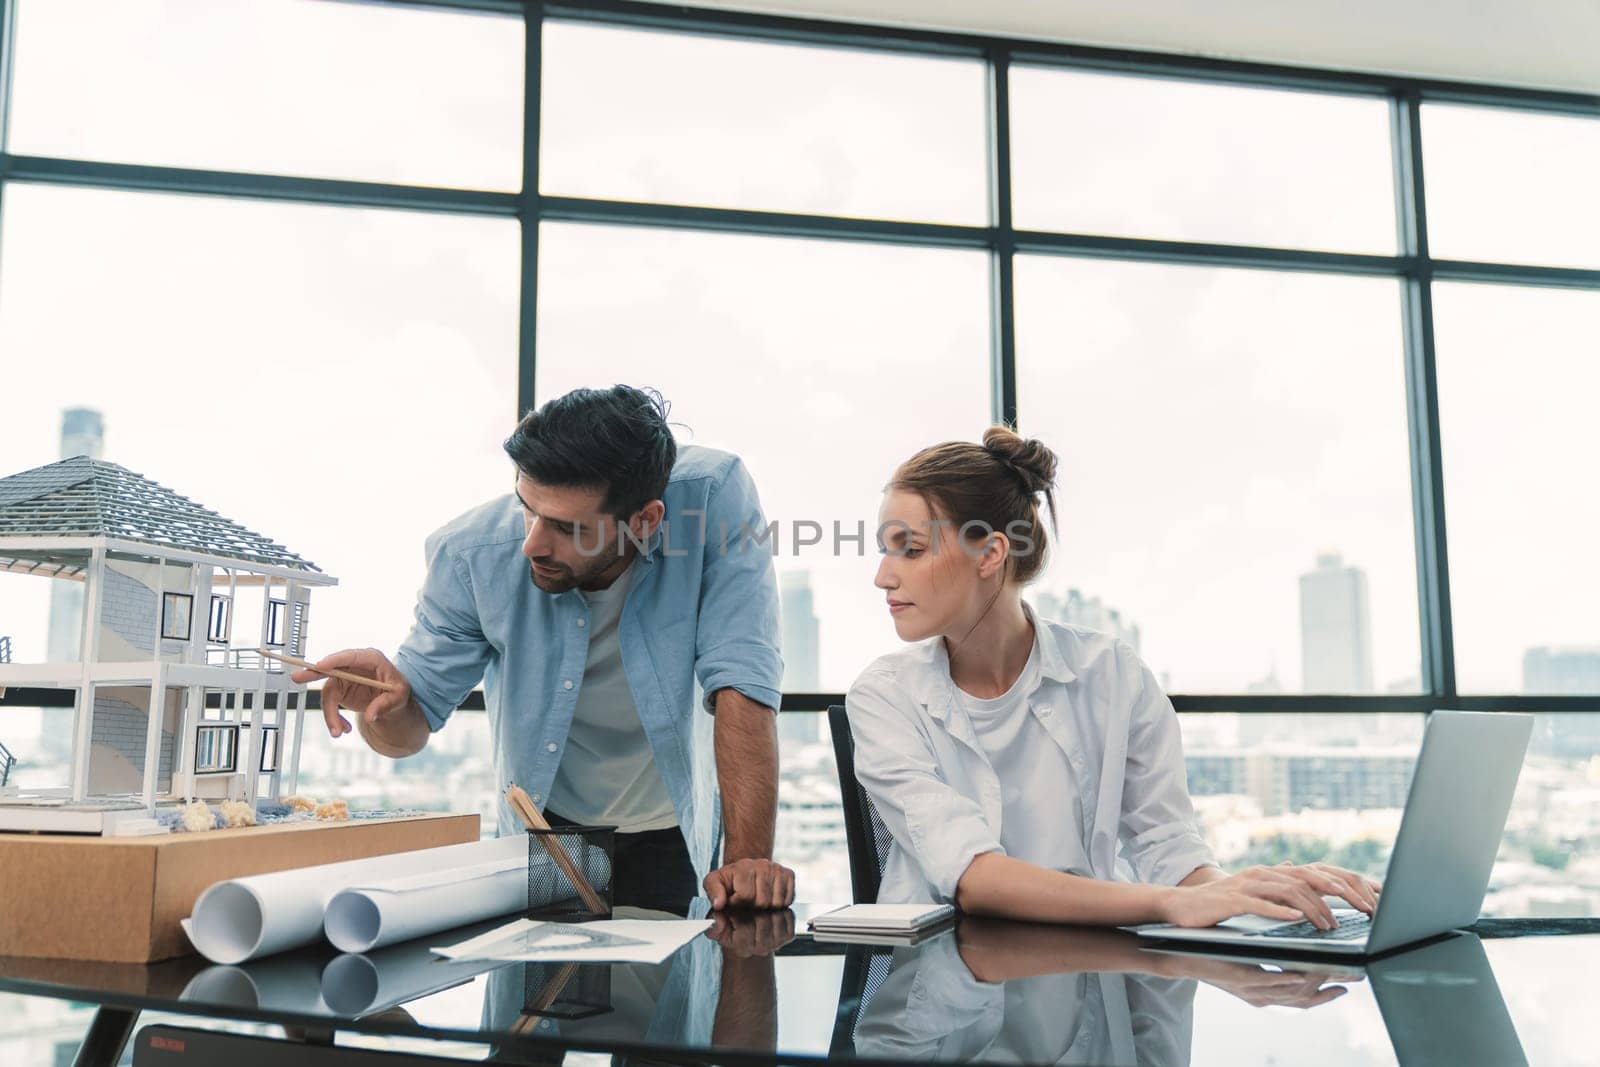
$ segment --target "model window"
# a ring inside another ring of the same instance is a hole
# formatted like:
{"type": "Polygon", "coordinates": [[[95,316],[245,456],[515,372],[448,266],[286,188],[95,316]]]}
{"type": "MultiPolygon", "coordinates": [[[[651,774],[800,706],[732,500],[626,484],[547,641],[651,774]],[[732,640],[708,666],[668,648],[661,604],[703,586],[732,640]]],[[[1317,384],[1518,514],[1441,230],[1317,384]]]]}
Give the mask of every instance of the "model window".
{"type": "Polygon", "coordinates": [[[226,644],[231,640],[231,598],[223,595],[212,595],[208,631],[208,640],[213,643],[226,644]]]}
{"type": "Polygon", "coordinates": [[[280,730],[276,727],[269,726],[263,728],[260,768],[261,773],[272,773],[278,771],[278,750],[280,742],[280,730]]]}
{"type": "Polygon", "coordinates": [[[202,725],[197,728],[195,767],[195,774],[230,773],[236,769],[237,726],[229,725],[202,725]]]}
{"type": "Polygon", "coordinates": [[[268,611],[264,644],[269,647],[284,647],[284,621],[286,602],[279,599],[270,599],[268,605],[268,611]]]}
{"type": "Polygon", "coordinates": [[[191,631],[191,616],[193,599],[191,595],[179,593],[164,593],[163,598],[161,621],[161,637],[167,639],[188,641],[191,631]]]}

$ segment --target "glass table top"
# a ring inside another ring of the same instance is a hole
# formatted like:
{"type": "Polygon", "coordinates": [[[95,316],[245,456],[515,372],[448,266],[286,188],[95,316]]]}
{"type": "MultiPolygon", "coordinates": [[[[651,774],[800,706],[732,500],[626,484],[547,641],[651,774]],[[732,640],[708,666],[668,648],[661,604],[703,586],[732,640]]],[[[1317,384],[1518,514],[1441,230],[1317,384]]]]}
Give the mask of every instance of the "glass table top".
{"type": "MultiPolygon", "coordinates": [[[[290,1039],[312,1034],[408,1036],[491,1046],[498,1061],[550,1063],[594,1053],[699,1061],[802,1062],[827,1058],[876,1063],[983,1060],[1022,1063],[1231,1064],[1272,1061],[1335,1065],[1414,1063],[1594,1063],[1594,1036],[1589,1024],[1600,967],[1600,935],[1487,938],[1460,933],[1366,962],[1299,960],[1155,946],[1124,932],[963,918],[955,927],[910,947],[814,941],[804,930],[805,907],[781,913],[726,913],[661,965],[451,962],[428,951],[495,927],[502,919],[357,956],[310,948],[228,968],[192,956],[146,966],[0,957],[0,992],[164,1013],[281,1026],[290,1039]]],[[[673,915],[618,908],[618,918],[673,915]]]]}

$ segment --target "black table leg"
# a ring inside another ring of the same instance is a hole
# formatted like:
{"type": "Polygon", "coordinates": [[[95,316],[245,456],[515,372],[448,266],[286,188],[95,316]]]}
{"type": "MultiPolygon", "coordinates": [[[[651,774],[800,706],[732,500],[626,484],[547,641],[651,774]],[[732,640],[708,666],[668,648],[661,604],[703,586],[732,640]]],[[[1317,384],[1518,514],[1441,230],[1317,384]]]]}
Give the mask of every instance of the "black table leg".
{"type": "Polygon", "coordinates": [[[73,1067],[116,1067],[132,1033],[140,1014],[138,1010],[101,1006],[96,1012],[73,1060],[73,1067]]]}

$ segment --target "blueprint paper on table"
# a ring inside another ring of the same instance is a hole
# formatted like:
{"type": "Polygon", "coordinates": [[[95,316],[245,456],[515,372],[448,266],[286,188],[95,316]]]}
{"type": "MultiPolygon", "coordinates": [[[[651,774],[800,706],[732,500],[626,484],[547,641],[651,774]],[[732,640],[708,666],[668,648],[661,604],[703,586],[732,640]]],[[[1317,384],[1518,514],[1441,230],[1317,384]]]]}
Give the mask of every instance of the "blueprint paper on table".
{"type": "MultiPolygon", "coordinates": [[[[501,838],[516,846],[506,856],[492,855],[482,862],[451,869],[424,872],[347,887],[328,902],[323,926],[328,940],[344,953],[361,953],[493,917],[524,910],[530,906],[546,903],[561,880],[549,855],[535,854],[530,861],[524,838],[501,838]],[[530,881],[542,887],[544,895],[537,898],[530,895],[530,881]],[[544,876],[530,878],[530,863],[546,870],[544,876]]],[[[609,883],[611,871],[607,858],[600,850],[589,850],[579,862],[586,880],[599,887],[609,883]]]]}
{"type": "MultiPolygon", "coordinates": [[[[211,885],[196,901],[192,915],[180,924],[198,951],[213,963],[235,964],[312,943],[325,935],[342,951],[364,951],[519,910],[535,902],[528,898],[528,842],[524,835],[510,836],[232,879],[211,885]]],[[[592,881],[609,881],[610,867],[600,858],[586,873],[592,881]]],[[[550,865],[549,857],[536,855],[534,863],[550,865]]]]}
{"type": "Polygon", "coordinates": [[[458,944],[431,949],[437,955],[457,961],[476,960],[626,963],[661,963],[712,925],[708,920],[652,920],[630,919],[593,921],[574,926],[520,919],[458,944]]]}

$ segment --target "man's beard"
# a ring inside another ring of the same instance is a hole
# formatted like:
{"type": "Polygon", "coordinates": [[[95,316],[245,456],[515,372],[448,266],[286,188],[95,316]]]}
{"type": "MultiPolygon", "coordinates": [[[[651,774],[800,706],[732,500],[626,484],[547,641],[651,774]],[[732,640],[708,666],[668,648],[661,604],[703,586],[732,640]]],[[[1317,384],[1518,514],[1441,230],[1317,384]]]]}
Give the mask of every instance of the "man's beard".
{"type": "Polygon", "coordinates": [[[580,572],[574,572],[564,564],[556,564],[564,573],[552,578],[543,577],[533,569],[533,562],[529,560],[529,576],[534,585],[543,592],[553,595],[557,595],[590,583],[607,569],[615,564],[622,556],[620,550],[609,558],[588,560],[590,565],[580,572]]]}

